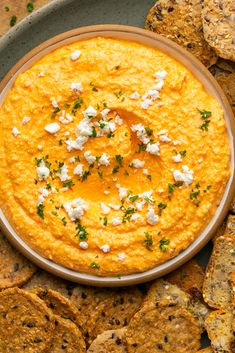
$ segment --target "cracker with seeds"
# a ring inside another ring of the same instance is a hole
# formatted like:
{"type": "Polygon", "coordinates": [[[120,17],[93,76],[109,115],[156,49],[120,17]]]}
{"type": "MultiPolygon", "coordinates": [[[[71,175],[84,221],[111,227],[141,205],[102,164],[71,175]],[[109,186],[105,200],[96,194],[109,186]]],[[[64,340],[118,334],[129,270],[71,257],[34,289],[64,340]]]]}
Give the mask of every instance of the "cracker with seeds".
{"type": "Polygon", "coordinates": [[[18,288],[12,288],[2,291],[0,295],[0,352],[9,353],[42,353],[46,351],[51,342],[55,326],[55,322],[54,317],[50,309],[45,304],[45,303],[34,294],[18,288]]]}
{"type": "Polygon", "coordinates": [[[230,302],[230,294],[229,277],[229,273],[235,271],[235,239],[228,236],[221,236],[215,240],[213,251],[209,262],[203,286],[203,296],[205,301],[210,307],[220,309],[227,308],[230,302]]]}
{"type": "MultiPolygon", "coordinates": [[[[231,204],[230,209],[231,212],[234,213],[235,213],[235,197],[234,197],[231,204]]],[[[234,112],[235,114],[235,109],[234,112]]]]}
{"type": "Polygon", "coordinates": [[[234,42],[235,34],[235,6],[233,0],[223,0],[221,3],[221,0],[204,0],[204,5],[202,10],[202,14],[203,30],[205,39],[212,48],[216,51],[217,55],[223,58],[235,61],[235,40],[234,42]]]}
{"type": "Polygon", "coordinates": [[[72,294],[73,290],[76,285],[76,284],[73,283],[62,279],[42,270],[38,270],[32,278],[24,285],[24,289],[31,290],[39,287],[45,289],[51,289],[56,291],[60,293],[67,298],[70,298],[72,294]]]}
{"type": "Polygon", "coordinates": [[[234,115],[235,113],[235,73],[231,73],[233,74],[223,75],[218,75],[217,74],[216,79],[223,90],[232,108],[234,115]]]}
{"type": "Polygon", "coordinates": [[[162,279],[157,279],[159,280],[154,281],[143,303],[143,307],[151,307],[168,305],[176,306],[184,308],[192,314],[196,320],[198,326],[202,331],[204,328],[204,322],[207,315],[209,311],[206,305],[201,302],[197,297],[193,297],[187,293],[183,291],[178,287],[162,279]]]}
{"type": "Polygon", "coordinates": [[[97,337],[92,343],[87,352],[88,353],[127,353],[127,350],[125,340],[125,335],[126,327],[121,329],[105,331],[99,335],[97,337]]]}
{"type": "Polygon", "coordinates": [[[203,349],[202,349],[196,353],[213,353],[212,347],[210,346],[208,347],[207,347],[203,349]]]}
{"type": "Polygon", "coordinates": [[[168,352],[181,353],[196,352],[200,347],[200,331],[193,316],[185,309],[180,307],[163,306],[159,307],[144,308],[136,313],[128,325],[126,333],[126,338],[128,353],[148,353],[153,352],[160,353],[168,352]]]}
{"type": "Polygon", "coordinates": [[[121,328],[127,326],[130,320],[140,307],[142,300],[142,295],[140,291],[135,287],[128,287],[128,288],[116,290],[115,295],[109,297],[96,306],[94,313],[90,313],[90,317],[88,321],[88,328],[89,338],[88,342],[92,342],[98,335],[107,330],[116,329],[121,328]]]}
{"type": "Polygon", "coordinates": [[[12,247],[3,234],[0,231],[0,290],[13,287],[20,286],[27,282],[36,271],[36,267],[23,256],[16,250],[12,247]]]}
{"type": "Polygon", "coordinates": [[[202,6],[200,0],[159,0],[149,11],[145,24],[145,28],[170,39],[174,41],[181,46],[182,46],[195,56],[207,67],[209,67],[215,63],[217,59],[217,56],[214,51],[205,40],[203,34],[201,14],[202,6]]]}
{"type": "Polygon", "coordinates": [[[79,327],[79,315],[77,308],[73,305],[71,301],[58,292],[50,289],[35,288],[33,291],[39,298],[45,302],[47,306],[51,309],[54,314],[59,316],[64,319],[68,319],[72,321],[78,325],[79,327]]]}
{"type": "Polygon", "coordinates": [[[208,316],[205,323],[209,339],[211,340],[211,344],[213,349],[215,353],[233,353],[231,347],[233,340],[232,321],[233,317],[232,312],[228,310],[221,309],[217,310],[211,312],[208,316]]]}
{"type": "Polygon", "coordinates": [[[66,320],[56,315],[55,326],[55,330],[51,346],[48,352],[55,353],[85,353],[86,351],[85,343],[80,331],[76,325],[72,322],[70,320],[66,320]]]}
{"type": "Polygon", "coordinates": [[[179,288],[197,298],[200,299],[202,298],[202,288],[205,272],[204,270],[195,259],[192,259],[178,269],[174,271],[167,276],[166,275],[166,280],[172,284],[177,285],[179,288]]]}

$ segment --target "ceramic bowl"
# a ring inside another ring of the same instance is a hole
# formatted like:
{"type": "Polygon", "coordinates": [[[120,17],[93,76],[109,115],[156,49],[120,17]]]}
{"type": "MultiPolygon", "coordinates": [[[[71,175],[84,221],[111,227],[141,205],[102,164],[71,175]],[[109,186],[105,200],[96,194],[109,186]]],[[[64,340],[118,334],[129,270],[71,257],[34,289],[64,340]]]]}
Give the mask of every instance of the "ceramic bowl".
{"type": "Polygon", "coordinates": [[[163,37],[139,28],[120,25],[96,25],[75,29],[58,35],[44,42],[35,48],[17,62],[4,78],[0,84],[0,104],[14,82],[19,73],[28,69],[42,57],[57,48],[74,42],[100,36],[139,42],[137,43],[157,49],[169,55],[181,63],[194,74],[194,75],[203,85],[208,93],[216,99],[221,104],[226,122],[231,154],[231,175],[226,186],[222,199],[211,221],[193,243],[178,255],[170,260],[151,269],[145,272],[128,275],[123,276],[119,278],[113,277],[102,277],[76,272],[55,263],[43,257],[30,248],[16,233],[0,209],[0,223],[1,227],[9,239],[17,249],[38,266],[56,275],[69,280],[80,283],[98,286],[119,286],[130,285],[147,281],[164,275],[172,271],[180,266],[194,256],[208,242],[222,222],[227,213],[235,191],[235,175],[234,171],[235,157],[235,120],[230,106],[223,92],[209,71],[194,57],[184,49],[173,42],[163,37]]]}

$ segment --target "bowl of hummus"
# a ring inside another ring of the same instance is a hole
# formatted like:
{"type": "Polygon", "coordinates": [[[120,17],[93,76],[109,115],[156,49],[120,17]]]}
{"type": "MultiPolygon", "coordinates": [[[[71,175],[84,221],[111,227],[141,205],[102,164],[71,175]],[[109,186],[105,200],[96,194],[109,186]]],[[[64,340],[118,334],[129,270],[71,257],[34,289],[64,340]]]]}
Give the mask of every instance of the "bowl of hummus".
{"type": "Polygon", "coordinates": [[[102,25],[80,28],[64,33],[45,42],[30,52],[15,65],[0,84],[0,216],[2,228],[17,248],[39,266],[60,276],[74,281],[96,285],[116,286],[143,282],[170,272],[196,254],[210,239],[225,216],[234,193],[234,117],[225,96],[206,68],[187,52],[171,41],[138,28],[114,25],[102,25]]]}

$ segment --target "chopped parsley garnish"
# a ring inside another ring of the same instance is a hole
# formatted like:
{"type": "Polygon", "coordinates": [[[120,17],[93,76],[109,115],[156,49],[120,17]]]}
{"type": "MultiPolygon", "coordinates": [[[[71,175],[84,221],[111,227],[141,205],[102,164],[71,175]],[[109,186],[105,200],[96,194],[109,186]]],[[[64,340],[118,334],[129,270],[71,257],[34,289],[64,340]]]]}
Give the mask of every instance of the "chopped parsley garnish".
{"type": "Polygon", "coordinates": [[[120,155],[115,155],[115,159],[121,166],[123,162],[123,157],[119,154],[120,155]]]}
{"type": "Polygon", "coordinates": [[[190,193],[190,200],[192,200],[195,205],[196,206],[198,207],[200,203],[200,201],[198,199],[199,193],[200,195],[200,190],[194,191],[193,189],[190,193]]]}
{"type": "Polygon", "coordinates": [[[11,27],[15,26],[15,25],[17,21],[17,17],[14,15],[13,15],[10,20],[10,25],[11,27]]]}
{"type": "Polygon", "coordinates": [[[118,172],[119,168],[119,166],[115,166],[112,171],[112,174],[114,174],[118,172]]]}
{"type": "Polygon", "coordinates": [[[103,178],[103,171],[98,170],[98,174],[100,178],[103,178]]]}
{"type": "Polygon", "coordinates": [[[50,168],[51,164],[48,160],[48,155],[44,156],[46,157],[39,158],[35,158],[36,166],[39,167],[40,167],[41,162],[43,161],[45,165],[49,170],[50,168]]]}
{"type": "Polygon", "coordinates": [[[67,222],[65,217],[64,216],[61,220],[64,226],[66,226],[67,222]]]}
{"type": "Polygon", "coordinates": [[[207,118],[211,117],[212,113],[209,111],[204,110],[200,111],[199,109],[200,114],[202,119],[209,119],[207,118]]]}
{"type": "Polygon", "coordinates": [[[153,243],[153,240],[151,235],[147,232],[145,232],[145,237],[144,242],[147,250],[152,251],[153,251],[152,247],[153,243]]]}
{"type": "Polygon", "coordinates": [[[108,107],[108,104],[105,102],[103,102],[103,107],[106,108],[108,107]]]}
{"type": "Polygon", "coordinates": [[[77,232],[75,236],[78,237],[80,237],[78,238],[82,241],[84,241],[88,239],[87,234],[88,236],[88,233],[85,226],[82,226],[79,220],[76,220],[76,230],[77,232]]]}
{"type": "Polygon", "coordinates": [[[174,191],[174,185],[170,183],[168,183],[168,191],[169,193],[173,193],[174,191]]]}
{"type": "Polygon", "coordinates": [[[148,203],[155,203],[156,202],[154,198],[152,197],[150,198],[146,196],[145,195],[144,200],[148,203]]]}
{"type": "Polygon", "coordinates": [[[34,10],[34,6],[32,2],[29,2],[27,5],[27,9],[29,13],[30,11],[30,13],[34,10]]]}
{"type": "Polygon", "coordinates": [[[80,158],[81,157],[77,156],[75,157],[75,161],[80,162],[80,158]]]}
{"type": "Polygon", "coordinates": [[[131,207],[129,207],[127,208],[122,205],[120,208],[124,213],[122,221],[124,223],[126,223],[126,221],[130,222],[131,216],[132,215],[135,213],[135,208],[131,207]]]}
{"type": "Polygon", "coordinates": [[[207,185],[203,191],[206,192],[211,189],[212,186],[211,185],[207,185]]]}
{"type": "Polygon", "coordinates": [[[44,210],[45,206],[43,204],[39,204],[37,207],[37,213],[40,218],[44,219],[44,210]]]}
{"type": "Polygon", "coordinates": [[[168,239],[161,239],[159,242],[159,247],[161,251],[166,252],[169,250],[167,246],[170,242],[170,240],[168,239]]]}
{"type": "Polygon", "coordinates": [[[101,122],[99,122],[99,126],[102,130],[104,128],[106,124],[101,122]]]}
{"type": "Polygon", "coordinates": [[[6,7],[4,8],[6,12],[10,12],[8,11],[10,10],[8,6],[4,6],[6,7]]]}
{"type": "Polygon", "coordinates": [[[159,212],[161,215],[162,211],[163,210],[167,207],[167,204],[161,202],[158,204],[158,208],[160,212],[159,212]]]}
{"type": "Polygon", "coordinates": [[[133,202],[135,202],[138,198],[140,196],[136,195],[132,195],[134,196],[129,196],[129,200],[133,202]]]}
{"type": "Polygon", "coordinates": [[[92,132],[90,136],[93,137],[97,137],[97,132],[94,126],[92,128],[92,132]]]}
{"type": "Polygon", "coordinates": [[[66,107],[70,107],[72,105],[69,103],[65,103],[64,106],[66,107]]]}
{"type": "Polygon", "coordinates": [[[124,93],[124,92],[120,90],[121,91],[115,92],[114,93],[114,94],[119,100],[121,97],[124,93]]]}
{"type": "Polygon", "coordinates": [[[116,66],[115,67],[116,70],[120,69],[120,65],[118,65],[116,66]]]}
{"type": "Polygon", "coordinates": [[[76,109],[80,108],[83,103],[83,99],[81,98],[79,98],[74,102],[73,109],[76,109]]]}
{"type": "Polygon", "coordinates": [[[187,153],[187,151],[185,150],[181,151],[178,153],[183,157],[185,157],[187,153]]]}
{"type": "Polygon", "coordinates": [[[152,177],[149,173],[149,175],[147,175],[147,179],[151,181],[152,181],[152,177]]]}
{"type": "Polygon", "coordinates": [[[107,135],[108,138],[114,137],[116,135],[111,131],[109,131],[107,135]]]}
{"type": "Polygon", "coordinates": [[[203,122],[204,123],[200,125],[200,129],[204,131],[208,131],[208,127],[210,122],[210,120],[207,120],[203,122]]]}
{"type": "Polygon", "coordinates": [[[49,190],[51,189],[51,184],[48,182],[46,185],[46,189],[49,190]]]}
{"type": "Polygon", "coordinates": [[[90,175],[90,171],[89,170],[87,171],[83,171],[82,174],[81,181],[83,181],[87,180],[88,176],[90,175]]]}
{"type": "Polygon", "coordinates": [[[58,142],[58,143],[60,146],[63,145],[63,142],[61,138],[58,142]]]}
{"type": "Polygon", "coordinates": [[[91,267],[96,269],[100,269],[100,265],[95,262],[92,262],[90,265],[91,267]]]}
{"type": "Polygon", "coordinates": [[[145,130],[148,136],[152,136],[153,132],[153,129],[152,129],[148,127],[146,127],[145,130]]]}
{"type": "Polygon", "coordinates": [[[200,183],[198,181],[195,186],[198,190],[200,187],[200,183]]]}
{"type": "Polygon", "coordinates": [[[139,143],[138,146],[138,151],[137,149],[136,153],[141,153],[141,152],[146,150],[146,146],[142,143],[139,143]]]}
{"type": "Polygon", "coordinates": [[[71,187],[75,185],[75,183],[71,180],[67,181],[63,181],[62,183],[63,187],[67,188],[65,187],[71,187]]]}
{"type": "Polygon", "coordinates": [[[90,82],[90,86],[92,87],[92,91],[97,92],[98,92],[98,90],[92,82],[90,82]]]}
{"type": "Polygon", "coordinates": [[[55,109],[51,115],[51,119],[55,119],[57,113],[60,112],[60,108],[59,107],[55,108],[55,109]]]}
{"type": "Polygon", "coordinates": [[[106,226],[107,226],[108,222],[108,220],[106,216],[105,216],[103,220],[103,225],[106,226]]]}
{"type": "Polygon", "coordinates": [[[124,173],[126,176],[129,176],[129,173],[126,169],[124,173]]]}

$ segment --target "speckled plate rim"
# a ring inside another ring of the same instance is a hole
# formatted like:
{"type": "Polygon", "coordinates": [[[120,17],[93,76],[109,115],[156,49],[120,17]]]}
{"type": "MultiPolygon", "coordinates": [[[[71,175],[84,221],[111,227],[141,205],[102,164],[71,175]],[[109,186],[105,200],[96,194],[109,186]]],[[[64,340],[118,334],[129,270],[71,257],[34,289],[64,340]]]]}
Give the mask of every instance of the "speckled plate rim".
{"type": "Polygon", "coordinates": [[[17,62],[4,78],[0,84],[0,102],[3,100],[5,95],[12,85],[18,74],[28,68],[41,57],[52,51],[58,47],[80,40],[101,36],[130,40],[158,49],[173,57],[180,62],[193,73],[204,86],[208,92],[218,100],[222,106],[227,126],[227,131],[230,143],[231,159],[231,175],[220,203],[212,219],[205,229],[193,243],[178,255],[174,258],[156,267],[144,272],[116,277],[101,277],[73,271],[57,264],[43,257],[29,247],[16,233],[0,209],[0,223],[1,227],[9,239],[24,255],[41,268],[63,278],[76,282],[97,286],[116,286],[131,285],[148,281],[166,274],[180,266],[194,256],[197,252],[203,248],[213,235],[218,227],[222,222],[227,213],[233,197],[235,193],[235,175],[234,171],[235,159],[235,120],[230,106],[222,90],[207,69],[195,58],[185,50],[173,42],[163,37],[139,28],[129,26],[117,25],[94,25],[75,29],[58,35],[44,42],[32,50],[17,62]]]}

